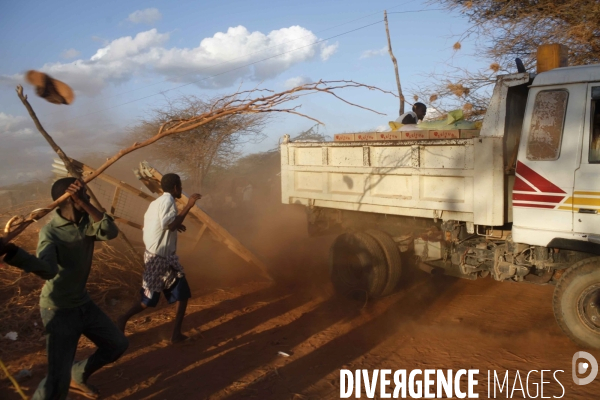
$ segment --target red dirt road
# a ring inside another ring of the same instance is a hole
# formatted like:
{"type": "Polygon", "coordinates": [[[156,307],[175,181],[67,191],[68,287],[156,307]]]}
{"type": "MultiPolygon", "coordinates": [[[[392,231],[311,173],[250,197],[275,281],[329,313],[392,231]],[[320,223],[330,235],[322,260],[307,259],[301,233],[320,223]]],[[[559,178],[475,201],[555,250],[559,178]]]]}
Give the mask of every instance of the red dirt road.
{"type": "MultiPolygon", "coordinates": [[[[335,296],[327,279],[327,250],[332,238],[307,238],[305,229],[289,227],[304,227],[304,211],[292,207],[287,217],[266,227],[257,226],[244,239],[271,265],[276,266],[276,283],[261,282],[248,267],[225,254],[217,270],[207,268],[213,261],[197,256],[184,260],[194,295],[183,327],[192,339],[182,344],[171,346],[164,339],[169,337],[173,307],[164,307],[140,316],[128,326],[130,348],[121,360],[95,374],[90,381],[100,389],[103,399],[337,399],[340,395],[340,369],[476,369],[480,398],[487,398],[487,371],[510,372],[509,383],[512,391],[515,373],[519,370],[524,384],[529,370],[564,370],[555,375],[564,387],[564,399],[587,399],[600,397],[600,377],[588,386],[576,386],[571,379],[571,358],[579,349],[562,333],[554,320],[551,305],[552,287],[496,282],[490,279],[471,281],[423,276],[411,285],[384,299],[365,304],[335,296]],[[290,357],[278,355],[279,350],[288,353],[290,357]]],[[[23,383],[30,395],[45,372],[44,352],[10,356],[11,371],[33,367],[34,377],[23,383]]],[[[544,397],[562,395],[562,388],[547,373],[544,397]]],[[[4,378],[0,387],[0,399],[18,399],[4,378]]],[[[541,375],[533,373],[529,388],[533,398],[541,375]]],[[[89,343],[83,342],[78,358],[90,353],[89,343]]],[[[525,398],[518,389],[512,398],[525,398]]],[[[600,351],[590,351],[599,360],[600,351]]]]}

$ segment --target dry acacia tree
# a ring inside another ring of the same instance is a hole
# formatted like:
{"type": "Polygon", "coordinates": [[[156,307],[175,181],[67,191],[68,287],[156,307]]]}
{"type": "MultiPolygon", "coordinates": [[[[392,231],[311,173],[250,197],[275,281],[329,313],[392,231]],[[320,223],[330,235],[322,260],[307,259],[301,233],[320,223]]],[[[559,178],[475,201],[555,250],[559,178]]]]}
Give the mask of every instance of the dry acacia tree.
{"type": "MultiPolygon", "coordinates": [[[[205,178],[214,167],[227,168],[239,154],[238,149],[245,143],[257,140],[264,137],[262,132],[266,122],[266,114],[236,114],[225,118],[221,118],[202,125],[181,134],[168,136],[151,147],[152,156],[159,160],[159,164],[167,169],[179,171],[184,174],[192,191],[201,191],[205,178]]],[[[155,135],[160,126],[171,120],[180,119],[188,119],[208,111],[218,99],[202,99],[195,96],[184,96],[167,102],[165,106],[151,110],[149,117],[133,128],[127,138],[129,144],[133,141],[143,141],[155,135]]]]}
{"type": "Polygon", "coordinates": [[[460,43],[468,39],[473,39],[478,47],[476,56],[484,60],[490,66],[477,71],[449,67],[449,72],[440,76],[430,75],[431,84],[418,90],[420,97],[427,102],[432,95],[438,97],[431,103],[435,107],[446,110],[467,104],[467,108],[471,109],[476,116],[485,112],[489,98],[491,85],[495,83],[497,74],[516,72],[515,58],[521,58],[528,71],[535,72],[535,60],[537,47],[542,44],[559,43],[569,46],[569,65],[582,65],[600,62],[600,3],[596,0],[511,0],[431,0],[432,3],[442,4],[450,11],[458,12],[469,19],[470,27],[458,36],[455,51],[460,49],[460,43]]]}
{"type": "Polygon", "coordinates": [[[470,35],[477,35],[486,39],[485,55],[502,66],[512,65],[515,57],[521,57],[526,66],[533,66],[537,47],[541,44],[550,43],[560,43],[569,46],[569,60],[572,65],[582,65],[600,62],[600,3],[595,0],[542,0],[530,1],[526,0],[512,1],[480,0],[437,0],[450,9],[456,10],[468,17],[473,26],[460,37],[459,41],[470,35]]]}
{"type": "MultiPolygon", "coordinates": [[[[100,175],[109,167],[124,156],[137,150],[151,145],[169,137],[192,131],[204,125],[229,117],[243,115],[251,115],[260,116],[270,114],[291,114],[312,120],[320,124],[318,120],[299,111],[299,105],[293,106],[288,104],[308,95],[323,94],[331,96],[349,105],[370,111],[378,114],[382,114],[369,108],[348,101],[339,96],[336,92],[343,89],[360,88],[377,91],[396,96],[391,92],[352,81],[341,80],[339,81],[321,81],[302,85],[286,91],[276,93],[270,90],[257,88],[249,91],[242,91],[217,99],[205,110],[189,117],[179,117],[166,121],[160,125],[154,135],[144,140],[134,143],[130,146],[122,149],[106,161],[92,173],[84,177],[84,182],[88,183],[100,175]]],[[[7,241],[17,236],[35,221],[50,213],[60,203],[68,198],[70,194],[65,194],[44,208],[33,210],[29,215],[12,219],[10,224],[6,228],[7,234],[3,240],[7,241]]]]}

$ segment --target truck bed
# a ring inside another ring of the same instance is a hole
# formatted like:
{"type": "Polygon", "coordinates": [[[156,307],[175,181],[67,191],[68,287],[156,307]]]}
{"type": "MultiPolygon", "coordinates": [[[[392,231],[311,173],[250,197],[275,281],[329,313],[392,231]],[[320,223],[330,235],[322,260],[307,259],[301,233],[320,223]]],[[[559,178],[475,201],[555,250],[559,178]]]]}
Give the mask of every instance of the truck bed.
{"type": "Polygon", "coordinates": [[[505,223],[508,206],[505,202],[505,185],[502,137],[478,137],[466,139],[397,141],[339,142],[284,142],[281,146],[282,201],[286,204],[299,204],[318,207],[469,222],[479,225],[497,226],[505,223]]]}

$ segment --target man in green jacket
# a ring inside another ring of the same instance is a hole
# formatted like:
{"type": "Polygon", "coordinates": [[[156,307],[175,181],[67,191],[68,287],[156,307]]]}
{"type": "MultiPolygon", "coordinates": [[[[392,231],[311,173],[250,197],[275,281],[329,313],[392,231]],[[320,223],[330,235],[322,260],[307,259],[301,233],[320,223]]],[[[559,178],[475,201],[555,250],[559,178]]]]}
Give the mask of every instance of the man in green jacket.
{"type": "Polygon", "coordinates": [[[91,205],[83,184],[74,178],[62,178],[52,185],[52,198],[56,200],[67,191],[72,196],[60,204],[51,221],[40,230],[36,257],[10,243],[0,240],[0,256],[4,255],[5,263],[35,274],[46,280],[40,296],[40,312],[45,329],[48,361],[48,375],[39,385],[32,399],[66,399],[69,390],[92,399],[98,398],[98,391],[86,382],[90,375],[105,365],[115,361],[124,353],[128,346],[128,340],[103,311],[90,299],[86,286],[91,267],[95,241],[111,240],[118,235],[118,230],[112,218],[91,205]],[[99,347],[88,359],[74,363],[78,342],[82,333],[99,347]]]}

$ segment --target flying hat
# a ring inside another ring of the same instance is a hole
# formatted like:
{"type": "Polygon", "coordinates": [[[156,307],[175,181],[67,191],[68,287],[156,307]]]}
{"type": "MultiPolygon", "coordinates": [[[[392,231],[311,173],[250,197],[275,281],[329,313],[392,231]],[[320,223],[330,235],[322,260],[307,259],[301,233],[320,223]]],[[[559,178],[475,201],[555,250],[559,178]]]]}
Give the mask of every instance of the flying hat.
{"type": "Polygon", "coordinates": [[[52,78],[46,74],[35,70],[31,70],[26,73],[25,77],[28,82],[36,87],[36,91],[37,95],[54,104],[71,104],[75,98],[73,90],[68,85],[61,81],[52,78]]]}

